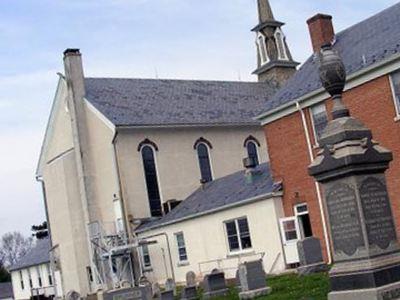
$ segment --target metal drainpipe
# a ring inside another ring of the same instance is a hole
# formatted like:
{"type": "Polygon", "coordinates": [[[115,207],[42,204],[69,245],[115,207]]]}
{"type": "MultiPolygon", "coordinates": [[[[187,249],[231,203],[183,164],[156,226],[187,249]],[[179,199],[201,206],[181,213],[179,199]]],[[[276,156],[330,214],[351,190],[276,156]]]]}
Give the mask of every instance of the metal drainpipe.
{"type": "Polygon", "coordinates": [[[147,239],[145,240],[159,236],[165,236],[167,244],[168,253],[170,264],[172,278],[174,281],[174,282],[176,281],[174,269],[172,259],[171,251],[170,247],[169,238],[166,232],[161,232],[163,233],[160,233],[144,237],[143,238],[143,239],[147,239]]]}
{"type": "MultiPolygon", "coordinates": [[[[122,185],[120,175],[120,170],[118,162],[116,147],[116,142],[118,134],[117,129],[115,129],[114,135],[111,143],[112,145],[112,151],[113,153],[112,162],[115,173],[116,179],[117,179],[117,183],[118,191],[117,191],[120,202],[120,206],[122,210],[124,229],[127,235],[128,240],[127,243],[131,240],[131,236],[132,238],[129,222],[126,205],[122,194],[122,185]]],[[[132,279],[135,283],[135,279],[134,262],[135,262],[134,255],[130,254],[131,266],[131,273],[132,279]]],[[[139,269],[140,267],[140,261],[139,263],[139,269]]]]}
{"type": "MultiPolygon", "coordinates": [[[[325,213],[323,206],[321,192],[318,182],[314,181],[320,210],[322,220],[323,230],[326,248],[327,250],[328,260],[328,264],[332,263],[331,251],[328,234],[327,231],[325,213]]],[[[301,115],[304,132],[306,136],[306,138],[308,150],[310,161],[311,163],[314,159],[312,145],[309,133],[309,131],[305,115],[303,110],[298,102],[296,102],[296,106],[301,115]]]]}

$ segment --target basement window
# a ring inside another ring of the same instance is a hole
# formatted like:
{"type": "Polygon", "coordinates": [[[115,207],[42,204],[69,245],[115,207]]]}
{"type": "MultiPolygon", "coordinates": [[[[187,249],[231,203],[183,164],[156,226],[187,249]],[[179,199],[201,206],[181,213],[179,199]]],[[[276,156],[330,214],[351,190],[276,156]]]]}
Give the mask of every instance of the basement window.
{"type": "Polygon", "coordinates": [[[242,250],[251,249],[252,245],[249,228],[247,218],[245,217],[243,218],[239,218],[234,220],[226,221],[225,224],[228,242],[230,252],[240,251],[242,250]]]}
{"type": "Polygon", "coordinates": [[[318,142],[320,138],[328,123],[328,117],[326,109],[325,103],[321,103],[311,107],[312,123],[314,131],[315,141],[315,142],[318,146],[318,142]]]}
{"type": "Polygon", "coordinates": [[[390,79],[391,85],[394,101],[397,118],[398,117],[400,116],[400,70],[399,70],[395,72],[394,72],[390,75],[390,79]]]}

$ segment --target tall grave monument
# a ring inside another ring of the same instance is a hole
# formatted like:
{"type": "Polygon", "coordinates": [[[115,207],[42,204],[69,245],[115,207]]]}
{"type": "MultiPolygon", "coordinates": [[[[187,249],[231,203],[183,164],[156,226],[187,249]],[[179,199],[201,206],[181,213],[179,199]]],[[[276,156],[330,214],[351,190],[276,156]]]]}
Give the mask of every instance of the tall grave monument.
{"type": "Polygon", "coordinates": [[[384,172],[389,168],[389,164],[392,159],[392,153],[373,140],[371,131],[358,120],[352,117],[342,101],[342,95],[346,79],[346,74],[344,66],[338,54],[332,49],[331,45],[324,45],[321,50],[319,71],[321,80],[325,89],[333,98],[332,118],[320,140],[321,151],[309,167],[309,172],[323,186],[325,207],[328,214],[328,222],[333,245],[333,254],[334,264],[330,272],[331,291],[328,300],[361,299],[365,300],[380,299],[400,299],[400,250],[391,209],[384,172]]]}

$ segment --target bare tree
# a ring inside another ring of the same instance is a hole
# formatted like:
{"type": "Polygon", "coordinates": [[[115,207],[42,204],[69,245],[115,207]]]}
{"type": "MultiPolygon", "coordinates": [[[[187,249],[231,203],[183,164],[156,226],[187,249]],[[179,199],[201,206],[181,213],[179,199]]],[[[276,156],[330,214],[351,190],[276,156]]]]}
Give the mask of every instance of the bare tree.
{"type": "Polygon", "coordinates": [[[5,234],[1,237],[0,244],[0,261],[7,267],[11,266],[17,262],[19,258],[26,254],[32,247],[33,241],[32,237],[27,237],[23,236],[20,232],[10,232],[5,234]]]}

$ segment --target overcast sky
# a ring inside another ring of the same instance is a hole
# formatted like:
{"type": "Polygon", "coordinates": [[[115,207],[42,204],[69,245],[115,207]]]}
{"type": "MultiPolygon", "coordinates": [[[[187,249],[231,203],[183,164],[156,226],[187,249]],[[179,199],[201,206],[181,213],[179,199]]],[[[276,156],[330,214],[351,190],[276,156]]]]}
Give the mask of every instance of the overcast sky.
{"type": "MultiPolygon", "coordinates": [[[[62,72],[62,53],[65,48],[74,47],[81,49],[86,76],[99,77],[127,77],[238,80],[256,80],[250,74],[255,66],[255,35],[249,31],[256,23],[256,0],[0,0],[0,202],[0,235],[8,231],[17,230],[28,234],[32,224],[44,221],[44,209],[40,185],[35,180],[35,170],[47,120],[57,82],[56,72],[62,72]]],[[[396,3],[396,0],[337,0],[333,1],[319,0],[270,0],[277,19],[286,23],[284,30],[294,58],[302,63],[310,53],[311,49],[305,20],[319,12],[332,14],[337,32],[396,3]]]]}

